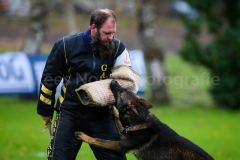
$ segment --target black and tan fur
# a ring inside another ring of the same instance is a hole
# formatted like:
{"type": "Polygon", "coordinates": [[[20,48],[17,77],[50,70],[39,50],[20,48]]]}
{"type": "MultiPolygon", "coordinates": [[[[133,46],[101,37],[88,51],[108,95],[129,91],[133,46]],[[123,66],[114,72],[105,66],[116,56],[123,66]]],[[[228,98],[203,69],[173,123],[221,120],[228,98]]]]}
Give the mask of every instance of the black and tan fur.
{"type": "Polygon", "coordinates": [[[152,107],[150,103],[138,97],[132,92],[122,88],[117,82],[113,80],[110,86],[115,98],[116,102],[116,106],[119,112],[119,117],[120,121],[118,125],[121,132],[120,139],[117,141],[112,141],[101,139],[91,137],[81,132],[76,132],[77,139],[81,140],[91,145],[116,151],[123,154],[130,152],[134,154],[139,160],[204,160],[212,160],[213,158],[206,152],[198,146],[192,142],[185,138],[179,135],[173,130],[168,126],[160,121],[157,117],[150,113],[148,109],[152,107]]]}

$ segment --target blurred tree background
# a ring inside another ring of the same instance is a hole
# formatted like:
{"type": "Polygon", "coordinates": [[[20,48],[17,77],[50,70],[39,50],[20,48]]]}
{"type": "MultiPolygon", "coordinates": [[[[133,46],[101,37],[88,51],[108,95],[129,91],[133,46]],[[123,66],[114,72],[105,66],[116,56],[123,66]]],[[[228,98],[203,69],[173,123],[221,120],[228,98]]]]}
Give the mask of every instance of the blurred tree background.
{"type": "Polygon", "coordinates": [[[47,7],[47,0],[34,0],[32,1],[31,2],[31,10],[29,18],[29,26],[28,31],[23,48],[22,50],[28,54],[34,54],[39,53],[42,46],[46,31],[47,23],[48,12],[47,7]]]}
{"type": "MultiPolygon", "coordinates": [[[[239,10],[240,4],[239,0],[232,0],[230,3],[225,0],[188,0],[184,1],[180,0],[90,0],[18,0],[0,0],[1,21],[0,30],[1,52],[12,50],[22,50],[30,54],[44,53],[48,53],[55,41],[65,35],[74,33],[77,31],[85,31],[89,24],[89,15],[92,10],[105,7],[115,10],[119,20],[116,37],[120,39],[126,44],[128,49],[141,49],[144,53],[148,75],[152,80],[149,85],[150,93],[149,98],[153,101],[164,103],[171,103],[172,99],[170,95],[166,81],[168,67],[165,66],[165,54],[180,53],[182,58],[194,64],[198,64],[208,68],[211,73],[211,88],[210,92],[214,100],[218,106],[236,109],[240,109],[240,102],[238,98],[240,95],[239,83],[240,77],[239,73],[240,67],[238,60],[240,57],[240,29],[239,10]]],[[[179,75],[182,72],[179,67],[179,75]]]]}
{"type": "Polygon", "coordinates": [[[157,101],[168,104],[170,103],[170,95],[169,97],[167,86],[165,82],[164,83],[164,78],[167,76],[164,64],[164,53],[159,45],[158,46],[157,37],[156,39],[158,24],[157,25],[158,10],[159,10],[158,6],[160,6],[162,1],[165,1],[163,0],[139,0],[136,5],[137,11],[136,16],[138,24],[138,36],[141,43],[144,54],[148,76],[149,77],[151,77],[151,83],[150,88],[151,90],[150,95],[151,93],[150,100],[152,100],[157,101]]]}
{"type": "Polygon", "coordinates": [[[240,0],[233,0],[230,2],[226,0],[186,0],[191,6],[197,9],[200,13],[199,17],[195,19],[188,19],[185,17],[182,18],[184,24],[188,31],[185,37],[183,47],[180,53],[183,58],[191,63],[203,65],[208,68],[211,72],[212,77],[219,78],[219,83],[215,83],[212,79],[212,86],[210,92],[213,98],[218,106],[223,107],[234,109],[240,109],[240,100],[238,99],[240,96],[240,50],[240,0]],[[212,40],[207,43],[202,42],[199,38],[204,31],[207,31],[210,36],[211,34],[212,40]]]}
{"type": "MultiPolygon", "coordinates": [[[[144,52],[145,63],[148,74],[146,78],[146,88],[140,96],[150,101],[154,106],[150,111],[181,135],[191,140],[203,148],[217,160],[239,160],[240,139],[238,138],[240,125],[239,120],[240,112],[239,107],[240,87],[239,78],[240,64],[239,60],[240,48],[240,31],[239,10],[240,0],[233,0],[228,2],[224,0],[115,0],[0,0],[0,94],[3,88],[10,85],[13,89],[17,86],[31,86],[30,81],[22,81],[22,77],[28,77],[31,73],[37,78],[41,76],[41,66],[44,65],[44,61],[33,66],[21,67],[26,61],[13,57],[22,55],[36,61],[48,55],[55,41],[69,34],[85,31],[89,26],[89,15],[95,8],[110,8],[116,12],[118,19],[116,37],[125,43],[128,50],[140,50],[144,52]],[[26,72],[22,72],[24,68],[33,69],[26,72]],[[38,55],[25,55],[21,51],[30,54],[40,54],[38,55]],[[4,58],[9,55],[9,60],[4,58]]],[[[48,132],[42,133],[40,131],[44,126],[42,119],[36,113],[36,96],[30,100],[30,96],[22,98],[22,94],[14,95],[0,95],[0,145],[0,160],[24,160],[28,159],[41,160],[46,159],[46,148],[49,143],[48,132]]],[[[84,143],[77,159],[92,160],[94,156],[88,145],[84,143]]],[[[131,154],[126,154],[129,160],[137,159],[131,154]]],[[[36,82],[32,86],[40,83],[36,82]]]]}

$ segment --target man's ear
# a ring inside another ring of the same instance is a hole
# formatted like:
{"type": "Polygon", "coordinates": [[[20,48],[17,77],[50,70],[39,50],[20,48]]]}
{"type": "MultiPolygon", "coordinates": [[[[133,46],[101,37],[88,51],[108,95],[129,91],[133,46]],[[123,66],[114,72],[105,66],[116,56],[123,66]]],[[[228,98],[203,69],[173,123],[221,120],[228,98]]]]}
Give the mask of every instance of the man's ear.
{"type": "Polygon", "coordinates": [[[97,28],[95,24],[91,24],[93,25],[90,25],[91,35],[93,35],[97,32],[97,28]]]}
{"type": "Polygon", "coordinates": [[[140,103],[146,108],[149,109],[153,107],[152,104],[145,100],[141,98],[139,98],[140,103]]]}

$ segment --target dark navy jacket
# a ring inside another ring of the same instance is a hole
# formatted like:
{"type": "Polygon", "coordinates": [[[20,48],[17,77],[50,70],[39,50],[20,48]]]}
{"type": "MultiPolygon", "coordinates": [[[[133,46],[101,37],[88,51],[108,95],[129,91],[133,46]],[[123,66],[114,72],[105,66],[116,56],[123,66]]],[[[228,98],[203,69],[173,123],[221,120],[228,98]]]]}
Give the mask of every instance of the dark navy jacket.
{"type": "Polygon", "coordinates": [[[90,44],[90,28],[86,32],[82,32],[67,36],[60,39],[56,41],[50,53],[48,58],[42,75],[40,87],[40,91],[37,109],[38,114],[45,116],[52,116],[54,111],[56,89],[62,79],[63,79],[63,83],[61,88],[61,92],[56,104],[56,108],[55,108],[58,112],[64,109],[69,110],[76,111],[81,113],[82,118],[95,118],[105,116],[110,113],[109,108],[107,107],[88,107],[83,105],[78,98],[75,90],[84,84],[95,81],[108,78],[111,73],[115,59],[125,50],[125,45],[119,40],[115,38],[113,42],[115,47],[114,48],[113,54],[105,58],[101,58],[93,53],[90,44]]]}

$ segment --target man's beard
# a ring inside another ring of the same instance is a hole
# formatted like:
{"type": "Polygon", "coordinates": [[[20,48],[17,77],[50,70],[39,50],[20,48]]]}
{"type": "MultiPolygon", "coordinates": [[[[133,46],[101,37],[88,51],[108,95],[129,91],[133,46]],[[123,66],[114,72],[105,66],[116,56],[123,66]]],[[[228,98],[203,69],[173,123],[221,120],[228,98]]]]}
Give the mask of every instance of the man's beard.
{"type": "Polygon", "coordinates": [[[107,56],[112,54],[114,46],[113,45],[113,41],[109,40],[101,40],[100,35],[100,34],[98,31],[96,34],[92,36],[92,40],[91,45],[92,48],[94,53],[98,55],[102,58],[108,57],[107,56]]]}

